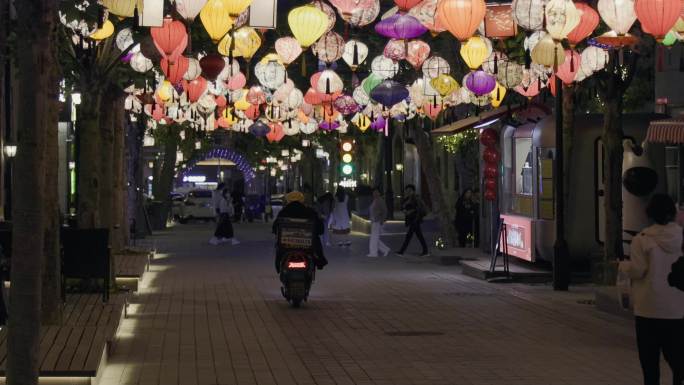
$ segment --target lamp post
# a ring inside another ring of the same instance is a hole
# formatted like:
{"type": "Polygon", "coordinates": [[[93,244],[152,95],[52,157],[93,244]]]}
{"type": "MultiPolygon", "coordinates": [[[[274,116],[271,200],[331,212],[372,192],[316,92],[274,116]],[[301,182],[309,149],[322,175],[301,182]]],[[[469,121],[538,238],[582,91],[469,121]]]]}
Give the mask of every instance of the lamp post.
{"type": "Polygon", "coordinates": [[[13,177],[13,159],[16,155],[18,149],[16,144],[12,142],[7,142],[3,148],[3,152],[5,156],[7,163],[7,167],[5,173],[6,198],[5,199],[5,220],[12,220],[12,199],[13,177]]]}
{"type": "Polygon", "coordinates": [[[555,101],[556,127],[556,131],[555,146],[556,144],[554,177],[556,187],[555,191],[556,195],[556,240],[554,246],[554,253],[552,262],[553,280],[553,286],[554,290],[564,291],[568,289],[570,281],[570,273],[568,245],[565,236],[564,210],[563,157],[563,100],[563,85],[560,78],[556,75],[556,97],[555,101]]]}

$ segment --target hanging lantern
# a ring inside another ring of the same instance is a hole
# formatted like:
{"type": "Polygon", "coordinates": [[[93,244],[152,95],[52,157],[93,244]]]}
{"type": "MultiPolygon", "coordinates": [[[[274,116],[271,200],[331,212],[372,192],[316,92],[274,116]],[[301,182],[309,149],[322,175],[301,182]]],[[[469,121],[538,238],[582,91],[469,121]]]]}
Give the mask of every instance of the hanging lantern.
{"type": "Polygon", "coordinates": [[[389,38],[400,39],[406,40],[416,38],[427,32],[427,28],[423,26],[419,20],[414,17],[407,14],[397,13],[375,24],[375,31],[382,36],[389,38]]]}
{"type": "Polygon", "coordinates": [[[365,106],[370,103],[370,98],[368,94],[363,88],[362,86],[359,86],[354,89],[352,95],[354,99],[357,103],[358,104],[362,106],[365,106]]]}
{"type": "Polygon", "coordinates": [[[368,6],[363,8],[358,8],[352,12],[352,14],[348,16],[342,15],[343,19],[353,27],[360,28],[368,25],[372,22],[378,17],[380,10],[380,0],[372,0],[368,6]]]}
{"type": "Polygon", "coordinates": [[[505,4],[501,5],[488,5],[486,9],[485,19],[483,25],[484,30],[482,34],[491,39],[503,39],[516,36],[517,34],[517,26],[513,17],[513,12],[510,4],[505,4]]]}
{"type": "Polygon", "coordinates": [[[271,129],[267,124],[260,120],[258,120],[253,123],[249,128],[249,132],[253,134],[254,136],[259,137],[265,137],[271,130],[271,129]]]}
{"type": "Polygon", "coordinates": [[[575,6],[571,0],[551,0],[546,6],[545,14],[546,18],[546,30],[554,40],[559,41],[565,39],[570,32],[578,25],[581,19],[581,13],[575,6]]]}
{"type": "Polygon", "coordinates": [[[131,68],[137,72],[144,73],[152,69],[154,65],[152,61],[144,56],[141,52],[137,52],[139,53],[134,54],[130,61],[131,68]]]}
{"type": "Polygon", "coordinates": [[[607,65],[609,58],[608,52],[600,48],[592,46],[589,46],[583,50],[581,54],[580,64],[580,68],[575,78],[575,81],[581,81],[590,76],[595,72],[602,70],[607,65]]]}
{"type": "Polygon", "coordinates": [[[361,84],[362,89],[364,90],[366,94],[370,96],[371,93],[373,89],[379,85],[384,79],[378,75],[374,73],[372,73],[364,79],[361,84]]]}
{"type": "Polygon", "coordinates": [[[156,96],[164,103],[169,101],[174,97],[175,91],[175,90],[172,84],[168,81],[163,81],[156,91],[156,96]]]}
{"type": "Polygon", "coordinates": [[[409,10],[409,14],[417,19],[434,35],[445,31],[445,28],[439,23],[439,19],[437,17],[437,8],[438,0],[423,0],[422,2],[409,10]]]}
{"type": "Polygon", "coordinates": [[[672,29],[682,13],[682,0],[636,0],[634,6],[635,12],[641,24],[643,31],[652,35],[659,41],[662,41],[666,34],[672,29]]]}
{"type": "Polygon", "coordinates": [[[364,43],[357,40],[351,39],[345,44],[343,53],[342,58],[349,67],[354,71],[365,61],[368,55],[368,46],[364,43]]]}
{"type": "Polygon", "coordinates": [[[200,10],[200,19],[207,32],[214,43],[218,43],[228,32],[233,24],[233,19],[230,14],[230,8],[228,4],[231,0],[208,0],[207,4],[200,10]]]}
{"type": "Polygon", "coordinates": [[[161,58],[160,66],[167,79],[173,84],[179,84],[189,67],[189,59],[183,56],[179,56],[173,63],[167,58],[161,58]]]}
{"type": "Polygon", "coordinates": [[[336,99],[333,103],[334,108],[338,111],[345,116],[358,112],[361,109],[352,96],[348,95],[342,95],[336,99]]]}
{"type": "Polygon", "coordinates": [[[523,66],[517,63],[509,61],[505,61],[499,65],[498,71],[496,75],[497,81],[499,84],[506,88],[513,88],[521,84],[523,77],[523,66]]]}
{"type": "Polygon", "coordinates": [[[112,22],[107,19],[104,22],[101,28],[98,29],[89,36],[90,39],[97,41],[105,40],[114,34],[115,28],[112,22]]]}
{"type": "Polygon", "coordinates": [[[200,59],[200,65],[202,69],[202,73],[206,79],[212,81],[216,80],[218,76],[224,68],[225,62],[221,56],[216,54],[209,54],[200,59]]]}
{"type": "Polygon", "coordinates": [[[480,96],[488,94],[495,88],[497,83],[495,78],[481,70],[477,70],[469,73],[464,77],[463,82],[466,88],[472,92],[477,96],[480,96]]]}
{"type": "Polygon", "coordinates": [[[287,66],[299,57],[303,50],[298,42],[295,38],[288,36],[277,39],[275,43],[275,49],[278,54],[283,62],[285,66],[287,66]]]}
{"type": "Polygon", "coordinates": [[[559,65],[563,63],[565,59],[565,51],[560,43],[555,42],[550,36],[547,36],[539,42],[534,48],[531,53],[531,57],[534,62],[538,64],[556,69],[559,65]]]}
{"type": "Polygon", "coordinates": [[[406,60],[414,67],[417,71],[429,56],[431,51],[429,44],[421,40],[412,40],[408,42],[407,52],[405,60],[406,60]]]}
{"type": "Polygon", "coordinates": [[[207,89],[207,81],[202,77],[198,77],[197,79],[190,81],[183,80],[183,87],[187,93],[188,98],[191,103],[197,102],[207,89]]]}
{"type": "Polygon", "coordinates": [[[442,25],[460,41],[464,41],[473,35],[484,18],[486,12],[486,8],[484,0],[439,0],[437,7],[437,17],[441,25],[442,25]]]}
{"type": "Polygon", "coordinates": [[[575,7],[581,12],[581,18],[579,23],[567,36],[568,41],[572,47],[584,40],[586,38],[590,36],[599,24],[599,15],[592,7],[584,3],[576,2],[575,7]]]}
{"type": "Polygon", "coordinates": [[[280,141],[284,138],[285,134],[282,124],[275,122],[273,122],[268,125],[270,129],[270,130],[266,136],[267,140],[271,143],[280,141]]]}
{"type": "Polygon", "coordinates": [[[494,75],[498,74],[498,67],[504,63],[508,61],[507,55],[502,52],[492,50],[488,56],[482,64],[482,69],[489,74],[494,75]]]}
{"type": "Polygon", "coordinates": [[[234,35],[236,52],[239,54],[235,56],[241,56],[249,61],[261,46],[261,38],[254,28],[246,26],[235,31],[234,35]]]}
{"type": "Polygon", "coordinates": [[[490,53],[487,45],[484,40],[485,38],[478,36],[473,36],[466,41],[465,43],[461,44],[460,53],[461,56],[470,69],[475,69],[479,68],[490,53]]]}
{"type": "Polygon", "coordinates": [[[422,71],[423,75],[430,79],[434,78],[442,74],[450,74],[450,66],[446,60],[441,57],[437,56],[433,56],[424,61],[422,67],[422,71]]]}
{"type": "Polygon", "coordinates": [[[394,0],[395,5],[396,4],[400,11],[406,12],[421,2],[421,0],[394,0]]]}
{"type": "Polygon", "coordinates": [[[318,58],[320,60],[326,63],[331,63],[341,58],[344,52],[345,42],[341,35],[335,32],[331,31],[323,35],[312,47],[313,52],[318,58]]]}
{"type": "Polygon", "coordinates": [[[491,91],[489,95],[490,97],[492,107],[496,108],[500,106],[502,103],[506,94],[507,90],[507,88],[498,83],[497,82],[495,89],[491,91]]]}
{"type": "Polygon", "coordinates": [[[671,31],[667,33],[667,35],[663,38],[661,42],[664,46],[669,47],[670,47],[675,44],[678,40],[678,34],[676,31],[672,30],[671,31]]]}
{"type": "Polygon", "coordinates": [[[189,62],[188,69],[186,72],[183,77],[184,80],[190,81],[194,80],[201,75],[202,71],[201,64],[200,66],[199,60],[198,60],[194,58],[189,58],[189,62]]]}
{"type": "Polygon", "coordinates": [[[577,51],[571,50],[565,50],[565,59],[563,63],[559,66],[555,74],[559,78],[566,84],[570,84],[574,81],[578,71],[579,71],[581,64],[581,55],[577,51]]]}
{"type": "Polygon", "coordinates": [[[330,0],[331,4],[336,7],[340,14],[343,18],[347,17],[351,17],[354,11],[370,6],[372,1],[370,0],[330,0]]]}
{"type": "Polygon", "coordinates": [[[391,80],[385,80],[371,91],[370,96],[373,100],[388,108],[406,99],[409,93],[407,88],[398,82],[391,80]]]}
{"type": "Polygon", "coordinates": [[[357,113],[351,120],[352,123],[363,133],[368,129],[371,123],[371,121],[367,116],[362,113],[357,113]]]}
{"type": "Polygon", "coordinates": [[[544,29],[545,7],[548,0],[513,0],[511,5],[513,18],[517,25],[527,30],[536,31],[544,29]]]}
{"type": "Polygon", "coordinates": [[[199,14],[202,9],[206,4],[208,0],[175,0],[175,8],[179,15],[185,19],[190,24],[199,14]]]}
{"type": "Polygon", "coordinates": [[[604,22],[619,36],[623,36],[627,34],[638,17],[635,12],[635,5],[634,0],[599,0],[597,7],[599,13],[604,22]]]}
{"type": "Polygon", "coordinates": [[[329,95],[337,93],[342,91],[344,87],[343,81],[342,80],[337,73],[331,70],[325,70],[321,72],[312,76],[312,85],[315,90],[319,93],[329,95]],[[314,84],[314,78],[317,74],[318,76],[314,84]]]}
{"type": "Polygon", "coordinates": [[[162,56],[166,56],[174,60],[184,51],[188,43],[188,35],[185,27],[183,23],[179,21],[175,21],[170,18],[165,18],[162,27],[150,27],[150,33],[155,45],[162,56]]]}
{"type": "Polygon", "coordinates": [[[328,16],[321,10],[311,5],[304,5],[291,10],[288,15],[288,23],[293,34],[302,48],[307,48],[314,44],[326,31],[328,27],[328,16]]]}
{"type": "Polygon", "coordinates": [[[261,87],[257,86],[252,86],[248,91],[246,95],[246,101],[253,105],[260,105],[266,103],[266,95],[261,87]]]}
{"type": "Polygon", "coordinates": [[[522,85],[515,87],[514,90],[515,91],[521,95],[526,97],[529,99],[531,99],[539,94],[541,90],[541,87],[533,86],[528,87],[524,87],[522,85]]]}
{"type": "Polygon", "coordinates": [[[274,60],[263,61],[263,60],[255,65],[255,74],[261,85],[267,88],[274,90],[279,88],[285,83],[286,73],[285,67],[281,64],[274,60]]]}
{"type": "Polygon", "coordinates": [[[102,4],[108,9],[110,13],[122,18],[133,17],[139,0],[101,0],[102,4]]]}
{"type": "Polygon", "coordinates": [[[451,76],[446,74],[442,74],[435,78],[430,81],[431,86],[443,97],[452,93],[458,89],[459,85],[455,79],[451,76]]]}
{"type": "Polygon", "coordinates": [[[391,59],[395,61],[400,61],[405,59],[407,52],[406,53],[407,45],[404,40],[390,39],[383,49],[383,56],[391,59]]]}
{"type": "Polygon", "coordinates": [[[374,58],[371,64],[371,69],[372,73],[378,76],[382,79],[388,79],[394,77],[398,73],[399,69],[399,64],[393,60],[381,55],[374,58]]]}
{"type": "Polygon", "coordinates": [[[226,84],[227,88],[232,91],[238,90],[246,86],[246,79],[245,75],[240,72],[238,72],[238,73],[231,77],[226,84]]]}

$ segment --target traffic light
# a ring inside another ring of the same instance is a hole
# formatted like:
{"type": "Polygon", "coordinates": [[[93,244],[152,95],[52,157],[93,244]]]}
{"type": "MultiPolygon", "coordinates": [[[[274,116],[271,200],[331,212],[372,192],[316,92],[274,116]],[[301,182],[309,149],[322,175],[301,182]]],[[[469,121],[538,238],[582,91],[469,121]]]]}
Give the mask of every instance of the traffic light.
{"type": "Polygon", "coordinates": [[[354,144],[353,140],[344,140],[341,144],[341,153],[342,167],[341,169],[343,176],[348,177],[352,175],[354,171],[353,161],[353,157],[352,153],[354,150],[354,144]]]}

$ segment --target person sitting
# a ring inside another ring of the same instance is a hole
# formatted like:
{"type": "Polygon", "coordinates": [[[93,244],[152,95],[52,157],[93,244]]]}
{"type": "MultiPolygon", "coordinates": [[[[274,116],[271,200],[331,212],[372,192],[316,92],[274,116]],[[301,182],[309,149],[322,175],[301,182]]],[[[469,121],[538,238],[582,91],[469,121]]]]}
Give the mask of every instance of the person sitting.
{"type": "MultiPolygon", "coordinates": [[[[322,269],[328,262],[324,255],[320,236],[323,234],[324,230],[323,222],[315,210],[304,205],[305,196],[300,192],[294,191],[289,193],[285,197],[286,205],[279,213],[273,224],[272,230],[274,234],[278,234],[278,229],[281,218],[293,218],[309,220],[313,225],[313,233],[314,263],[318,269],[322,269]]],[[[280,250],[276,250],[276,271],[280,273],[280,265],[282,256],[280,250]]]]}

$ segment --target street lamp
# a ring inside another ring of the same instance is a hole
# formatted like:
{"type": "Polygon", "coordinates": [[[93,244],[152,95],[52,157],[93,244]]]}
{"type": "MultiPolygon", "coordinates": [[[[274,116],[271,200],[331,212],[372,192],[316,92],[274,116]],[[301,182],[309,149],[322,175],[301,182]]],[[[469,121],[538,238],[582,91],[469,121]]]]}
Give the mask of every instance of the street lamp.
{"type": "Polygon", "coordinates": [[[12,143],[6,143],[3,149],[4,154],[7,158],[11,159],[15,157],[17,152],[17,145],[12,143]]]}
{"type": "Polygon", "coordinates": [[[4,208],[6,221],[12,219],[11,211],[12,211],[13,166],[12,161],[17,153],[17,145],[12,142],[6,142],[3,148],[3,152],[7,160],[7,164],[5,176],[6,185],[5,202],[4,208]]]}

